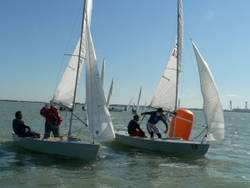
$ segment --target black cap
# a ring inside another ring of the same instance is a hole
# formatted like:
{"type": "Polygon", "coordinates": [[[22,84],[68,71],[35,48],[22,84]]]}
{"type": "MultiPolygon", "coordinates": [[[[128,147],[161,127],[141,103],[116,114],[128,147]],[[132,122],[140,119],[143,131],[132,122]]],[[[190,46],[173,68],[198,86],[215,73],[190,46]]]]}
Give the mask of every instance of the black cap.
{"type": "Polygon", "coordinates": [[[134,115],[133,118],[134,119],[139,119],[139,116],[138,115],[134,115]]]}
{"type": "Polygon", "coordinates": [[[157,111],[158,112],[163,112],[163,109],[162,108],[158,108],[157,111]]]}

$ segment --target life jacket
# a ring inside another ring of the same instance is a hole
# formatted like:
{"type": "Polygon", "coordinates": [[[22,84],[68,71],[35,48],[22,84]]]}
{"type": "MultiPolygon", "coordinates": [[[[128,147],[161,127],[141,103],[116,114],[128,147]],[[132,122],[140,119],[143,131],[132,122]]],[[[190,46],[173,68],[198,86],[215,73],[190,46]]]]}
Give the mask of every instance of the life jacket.
{"type": "Polygon", "coordinates": [[[57,109],[53,107],[51,107],[47,109],[45,108],[41,109],[40,114],[46,118],[46,122],[50,124],[57,125],[57,126],[61,124],[62,120],[62,119],[59,114],[57,109]]]}

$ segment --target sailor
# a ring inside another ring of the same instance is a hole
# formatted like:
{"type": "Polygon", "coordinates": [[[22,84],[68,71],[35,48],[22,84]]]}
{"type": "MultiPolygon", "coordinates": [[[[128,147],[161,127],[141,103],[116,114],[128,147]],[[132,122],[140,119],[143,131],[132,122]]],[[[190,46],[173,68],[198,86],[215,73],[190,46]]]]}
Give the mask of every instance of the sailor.
{"type": "Polygon", "coordinates": [[[134,115],[133,118],[134,119],[130,121],[128,125],[128,132],[130,136],[146,137],[144,131],[141,129],[139,123],[138,125],[139,117],[138,115],[134,115]]]}
{"type": "Polygon", "coordinates": [[[31,131],[31,128],[29,126],[25,125],[23,120],[22,119],[22,113],[21,111],[17,111],[15,114],[15,119],[13,121],[12,126],[13,130],[17,136],[18,135],[20,137],[30,137],[39,138],[40,136],[40,134],[35,132],[31,131]]]}
{"type": "Polygon", "coordinates": [[[157,129],[156,125],[160,120],[165,124],[166,128],[165,133],[167,133],[168,129],[168,124],[164,117],[163,109],[162,108],[158,108],[157,111],[154,111],[141,113],[141,115],[150,115],[150,117],[147,123],[147,129],[149,133],[151,138],[155,137],[154,136],[154,132],[158,137],[159,138],[161,138],[161,135],[158,128],[157,129]]]}
{"type": "Polygon", "coordinates": [[[48,104],[46,104],[40,111],[40,115],[41,115],[46,119],[45,122],[45,128],[44,139],[46,139],[50,137],[50,133],[53,132],[54,137],[59,137],[59,127],[62,121],[62,118],[59,113],[56,107],[55,107],[52,102],[50,105],[50,108],[48,104]]]}

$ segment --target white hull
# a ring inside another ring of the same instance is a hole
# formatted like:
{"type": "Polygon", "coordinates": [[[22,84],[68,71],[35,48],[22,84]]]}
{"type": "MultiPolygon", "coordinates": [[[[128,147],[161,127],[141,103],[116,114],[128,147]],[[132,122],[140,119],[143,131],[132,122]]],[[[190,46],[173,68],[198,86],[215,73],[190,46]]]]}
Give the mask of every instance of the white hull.
{"type": "Polygon", "coordinates": [[[81,141],[77,141],[57,140],[46,140],[30,138],[26,137],[27,138],[19,137],[13,134],[13,138],[15,142],[15,144],[21,147],[32,151],[62,156],[81,159],[88,161],[91,161],[96,159],[100,146],[99,144],[93,144],[81,141]]]}
{"type": "Polygon", "coordinates": [[[123,131],[118,131],[120,132],[116,132],[116,135],[115,142],[125,145],[137,148],[139,148],[156,152],[158,152],[170,155],[187,156],[200,156],[205,155],[208,150],[209,146],[209,144],[192,141],[176,140],[172,139],[153,139],[149,138],[133,137],[130,136],[123,131]]]}

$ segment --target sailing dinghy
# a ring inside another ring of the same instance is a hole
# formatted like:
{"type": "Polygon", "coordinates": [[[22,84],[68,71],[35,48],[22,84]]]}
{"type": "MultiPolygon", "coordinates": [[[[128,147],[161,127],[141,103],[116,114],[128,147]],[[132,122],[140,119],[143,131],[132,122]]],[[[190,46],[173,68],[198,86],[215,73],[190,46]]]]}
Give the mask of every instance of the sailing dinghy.
{"type": "Polygon", "coordinates": [[[52,102],[69,110],[71,114],[70,119],[68,135],[60,139],[56,138],[43,139],[25,138],[17,137],[15,134],[13,137],[17,145],[33,151],[63,156],[68,157],[77,158],[89,161],[96,159],[100,146],[100,142],[113,140],[115,136],[114,131],[109,112],[106,106],[106,101],[99,72],[97,68],[95,50],[90,29],[92,9],[93,0],[84,0],[83,15],[80,39],[71,58],[53,97],[52,102]],[[79,139],[73,138],[71,129],[74,123],[72,118],[77,116],[74,114],[76,94],[78,84],[84,62],[86,65],[86,94],[87,116],[88,120],[86,124],[89,128],[89,133],[92,138],[92,141],[83,141],[79,139]]]}
{"type": "Polygon", "coordinates": [[[177,44],[173,49],[166,67],[164,73],[161,78],[157,89],[151,103],[151,107],[156,108],[162,108],[167,112],[175,112],[175,115],[172,117],[168,133],[168,137],[163,139],[156,139],[136,137],[131,137],[125,132],[120,131],[116,132],[116,142],[129,146],[167,154],[170,155],[195,156],[200,156],[205,155],[208,150],[211,141],[223,139],[224,137],[224,120],[223,111],[218,92],[213,76],[207,64],[196,46],[192,41],[192,44],[195,55],[199,73],[201,90],[203,98],[203,110],[206,124],[206,128],[201,132],[203,136],[200,141],[195,141],[190,138],[191,133],[194,120],[194,115],[191,111],[182,108],[178,109],[178,89],[179,75],[182,59],[183,35],[183,17],[182,0],[178,0],[177,7],[177,44]]]}

